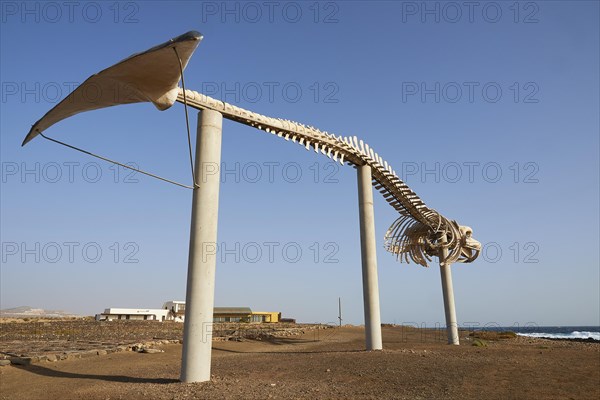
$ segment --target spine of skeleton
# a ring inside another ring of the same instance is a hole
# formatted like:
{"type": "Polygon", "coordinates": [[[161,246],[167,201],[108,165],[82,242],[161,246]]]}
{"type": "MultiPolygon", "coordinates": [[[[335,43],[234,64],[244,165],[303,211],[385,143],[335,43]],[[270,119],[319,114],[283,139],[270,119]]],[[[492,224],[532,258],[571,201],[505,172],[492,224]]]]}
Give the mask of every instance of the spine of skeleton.
{"type": "MultiPolygon", "coordinates": [[[[400,213],[400,217],[391,225],[385,237],[386,249],[405,262],[411,260],[424,266],[431,260],[432,250],[442,245],[436,241],[443,233],[448,236],[447,245],[450,249],[460,247],[460,233],[457,225],[427,206],[396,174],[393,168],[371,147],[355,136],[347,137],[333,134],[293,121],[265,116],[210,97],[195,91],[180,89],[177,100],[199,110],[208,109],[220,112],[226,118],[267,132],[324,155],[342,164],[347,163],[354,166],[368,165],[372,168],[373,185],[390,205],[400,213]]],[[[457,249],[451,253],[456,257],[451,257],[450,262],[458,258],[461,252],[457,249]]]]}

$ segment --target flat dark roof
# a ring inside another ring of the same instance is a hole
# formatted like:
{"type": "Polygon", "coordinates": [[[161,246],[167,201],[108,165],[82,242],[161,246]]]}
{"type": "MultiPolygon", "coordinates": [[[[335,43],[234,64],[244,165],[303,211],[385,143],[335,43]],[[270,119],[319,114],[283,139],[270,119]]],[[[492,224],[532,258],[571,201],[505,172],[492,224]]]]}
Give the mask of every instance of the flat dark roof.
{"type": "Polygon", "coordinates": [[[252,313],[251,309],[248,307],[214,307],[214,311],[213,309],[214,314],[243,314],[248,315],[252,313]]]}

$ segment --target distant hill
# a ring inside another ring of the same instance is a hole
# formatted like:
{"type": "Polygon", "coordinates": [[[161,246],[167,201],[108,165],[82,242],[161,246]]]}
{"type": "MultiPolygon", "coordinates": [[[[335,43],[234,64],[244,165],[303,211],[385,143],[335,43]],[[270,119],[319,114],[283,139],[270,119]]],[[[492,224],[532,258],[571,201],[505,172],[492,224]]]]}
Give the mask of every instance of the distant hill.
{"type": "Polygon", "coordinates": [[[0,318],[58,318],[73,317],[77,317],[78,315],[73,314],[58,310],[47,310],[39,308],[34,308],[27,306],[22,306],[18,307],[0,310],[0,318]]]}

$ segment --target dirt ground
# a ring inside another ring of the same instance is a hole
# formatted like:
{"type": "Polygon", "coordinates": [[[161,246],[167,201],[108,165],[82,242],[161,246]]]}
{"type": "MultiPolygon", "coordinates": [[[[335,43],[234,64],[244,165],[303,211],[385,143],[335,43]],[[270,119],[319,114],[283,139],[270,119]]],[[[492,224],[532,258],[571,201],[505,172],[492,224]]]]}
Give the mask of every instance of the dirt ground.
{"type": "Polygon", "coordinates": [[[485,342],[486,346],[474,346],[472,338],[467,339],[461,334],[462,346],[447,346],[437,335],[430,336],[425,332],[394,327],[383,327],[384,351],[364,352],[364,329],[360,327],[345,327],[324,331],[310,331],[298,336],[265,340],[221,341],[213,342],[212,381],[205,383],[185,384],[178,381],[181,358],[181,344],[162,345],[163,353],[151,354],[132,352],[117,352],[91,358],[38,363],[26,366],[0,366],[0,400],[65,399],[170,399],[368,399],[600,399],[600,345],[596,343],[577,343],[521,338],[485,342]]]}

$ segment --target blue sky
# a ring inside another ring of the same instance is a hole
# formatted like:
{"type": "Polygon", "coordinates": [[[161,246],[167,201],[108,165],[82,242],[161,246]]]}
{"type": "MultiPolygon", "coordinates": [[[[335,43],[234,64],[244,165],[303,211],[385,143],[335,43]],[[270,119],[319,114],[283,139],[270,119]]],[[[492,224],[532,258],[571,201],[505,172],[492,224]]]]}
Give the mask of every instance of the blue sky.
{"type": "MultiPolygon", "coordinates": [[[[160,307],[164,301],[185,298],[191,191],[128,172],[38,138],[22,149],[19,145],[32,124],[87,77],[124,58],[192,29],[205,35],[186,71],[186,86],[266,115],[296,120],[338,134],[360,136],[385,158],[430,207],[474,229],[474,235],[484,246],[484,252],[474,264],[454,264],[453,272],[458,320],[461,325],[600,325],[599,224],[599,3],[595,1],[479,2],[335,2],[135,2],[1,2],[1,158],[2,162],[0,308],[27,305],[93,315],[107,307],[160,307]]],[[[216,305],[280,311],[303,322],[335,322],[338,296],[342,298],[345,322],[359,324],[363,319],[356,179],[355,170],[249,127],[228,121],[224,122],[222,157],[227,173],[221,183],[216,305]]],[[[183,109],[179,104],[162,113],[147,103],[82,113],[47,130],[50,136],[182,182],[191,181],[183,109]]],[[[383,249],[383,235],[397,214],[375,193],[382,322],[444,325],[439,267],[401,264],[383,249]]]]}

